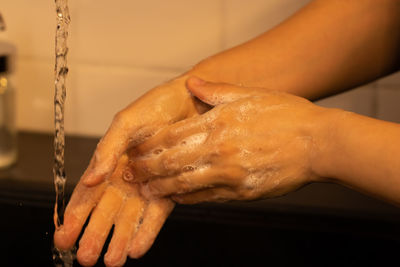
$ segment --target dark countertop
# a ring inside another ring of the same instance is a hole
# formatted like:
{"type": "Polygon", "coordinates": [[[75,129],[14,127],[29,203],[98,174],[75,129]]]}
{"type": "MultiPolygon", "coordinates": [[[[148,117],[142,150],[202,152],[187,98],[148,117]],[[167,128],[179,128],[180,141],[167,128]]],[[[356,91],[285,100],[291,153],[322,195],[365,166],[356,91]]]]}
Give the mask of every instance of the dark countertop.
{"type": "MultiPolygon", "coordinates": [[[[183,205],[177,206],[167,221],[150,252],[142,260],[128,260],[127,266],[206,266],[212,262],[221,266],[266,266],[262,262],[267,257],[271,266],[366,266],[384,266],[397,258],[397,252],[400,247],[400,209],[391,205],[366,196],[341,186],[332,184],[311,184],[297,191],[276,199],[241,203],[207,204],[187,206],[183,205]],[[335,257],[330,256],[333,250],[335,257]]],[[[19,148],[19,158],[17,164],[8,169],[0,171],[0,211],[3,217],[0,223],[2,238],[0,245],[0,256],[5,266],[51,266],[50,254],[51,238],[54,227],[52,223],[52,211],[55,197],[52,176],[53,151],[52,136],[45,134],[22,132],[18,134],[19,148]],[[24,251],[26,257],[20,257],[19,251],[24,251]]],[[[71,193],[81,174],[85,169],[99,139],[83,137],[69,136],[66,139],[66,150],[67,194],[71,193]]],[[[96,266],[103,266],[101,259],[96,266]]]]}
{"type": "MultiPolygon", "coordinates": [[[[344,216],[372,219],[400,221],[400,209],[391,205],[364,195],[339,185],[331,184],[311,184],[297,191],[278,198],[253,202],[217,204],[207,204],[181,207],[183,217],[185,211],[191,209],[208,208],[206,209],[244,210],[253,212],[277,212],[287,214],[308,214],[321,215],[344,216]]],[[[53,136],[46,134],[22,132],[18,134],[19,158],[17,164],[7,170],[0,170],[0,202],[15,203],[19,205],[52,206],[54,201],[54,189],[52,177],[53,151],[53,136]]],[[[98,138],[67,136],[65,156],[67,179],[67,194],[70,194],[86,167],[98,141],[98,138]]]]}

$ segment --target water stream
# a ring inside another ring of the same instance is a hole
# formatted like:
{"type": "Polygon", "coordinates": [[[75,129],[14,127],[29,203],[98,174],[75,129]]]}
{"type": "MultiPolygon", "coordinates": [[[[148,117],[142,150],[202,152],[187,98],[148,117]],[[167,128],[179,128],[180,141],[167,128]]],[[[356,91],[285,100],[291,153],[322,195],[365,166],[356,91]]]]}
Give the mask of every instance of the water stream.
{"type": "MultiPolygon", "coordinates": [[[[66,95],[66,78],[68,73],[67,60],[68,49],[67,44],[68,32],[68,28],[70,21],[68,6],[68,0],[55,0],[57,22],[55,44],[55,88],[54,105],[55,125],[54,148],[54,164],[53,168],[54,182],[56,194],[56,200],[54,210],[54,222],[56,230],[62,225],[65,206],[65,192],[66,176],[64,164],[64,151],[65,145],[64,122],[64,107],[66,95]]],[[[60,251],[55,248],[53,251],[53,257],[54,265],[58,267],[66,267],[73,266],[73,262],[75,257],[75,253],[73,249],[69,251],[60,251]]]]}

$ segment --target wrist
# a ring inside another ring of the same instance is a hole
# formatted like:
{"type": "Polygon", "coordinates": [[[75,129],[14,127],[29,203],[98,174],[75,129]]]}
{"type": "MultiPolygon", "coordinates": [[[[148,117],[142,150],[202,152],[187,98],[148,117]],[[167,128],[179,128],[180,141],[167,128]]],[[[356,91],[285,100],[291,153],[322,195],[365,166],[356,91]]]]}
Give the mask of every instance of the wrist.
{"type": "Polygon", "coordinates": [[[341,156],[337,150],[339,132],[344,130],[343,129],[342,121],[352,113],[344,110],[328,108],[321,108],[321,112],[319,118],[315,123],[314,140],[314,144],[311,159],[311,168],[315,178],[314,181],[322,182],[333,181],[336,177],[336,172],[337,164],[335,164],[336,158],[341,156]]]}

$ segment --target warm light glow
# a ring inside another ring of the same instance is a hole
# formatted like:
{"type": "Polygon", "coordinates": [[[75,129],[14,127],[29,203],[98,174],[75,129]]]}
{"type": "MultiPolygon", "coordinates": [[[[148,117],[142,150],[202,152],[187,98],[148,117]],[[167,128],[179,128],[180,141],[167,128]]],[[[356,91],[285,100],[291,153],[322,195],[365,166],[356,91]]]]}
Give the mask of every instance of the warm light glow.
{"type": "Polygon", "coordinates": [[[3,94],[5,91],[6,90],[8,81],[7,78],[3,77],[1,77],[0,80],[0,94],[3,94]]]}

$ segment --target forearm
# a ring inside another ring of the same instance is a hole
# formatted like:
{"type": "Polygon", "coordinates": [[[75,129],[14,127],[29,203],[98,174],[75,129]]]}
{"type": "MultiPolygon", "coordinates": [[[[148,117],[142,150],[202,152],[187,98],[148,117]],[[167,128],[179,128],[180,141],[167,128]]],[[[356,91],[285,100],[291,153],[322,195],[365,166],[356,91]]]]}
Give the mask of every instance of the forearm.
{"type": "Polygon", "coordinates": [[[316,169],[319,176],[328,177],[328,181],[333,181],[377,197],[394,203],[400,206],[400,124],[391,123],[374,119],[348,112],[342,112],[334,116],[338,119],[332,121],[330,126],[326,129],[325,142],[319,146],[318,161],[316,169]]]}
{"type": "Polygon", "coordinates": [[[312,2],[283,23],[273,29],[250,41],[209,58],[199,63],[189,73],[210,81],[223,82],[252,87],[261,87],[281,90],[311,99],[315,99],[336,93],[363,84],[390,73],[398,69],[400,60],[400,33],[399,29],[400,25],[400,2],[395,0],[359,0],[355,1],[335,0],[317,0],[312,2]]]}

